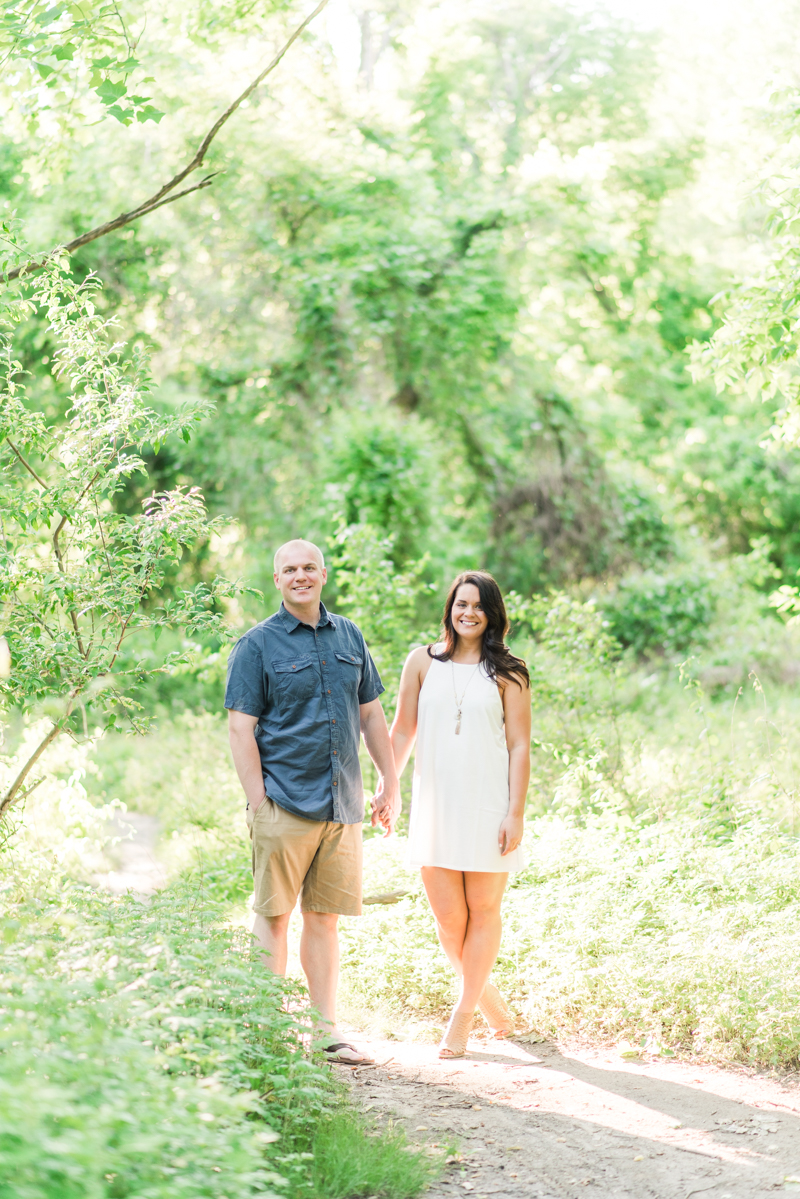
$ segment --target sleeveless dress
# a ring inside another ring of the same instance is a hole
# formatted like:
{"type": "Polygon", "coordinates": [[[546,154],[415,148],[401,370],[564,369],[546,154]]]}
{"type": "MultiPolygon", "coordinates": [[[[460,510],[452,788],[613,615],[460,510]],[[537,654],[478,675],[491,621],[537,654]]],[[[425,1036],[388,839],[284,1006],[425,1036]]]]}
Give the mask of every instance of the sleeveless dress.
{"type": "Polygon", "coordinates": [[[505,738],[503,705],[497,685],[488,677],[483,666],[439,661],[433,658],[419,694],[417,736],[407,861],[409,865],[442,867],[460,871],[515,872],[525,865],[521,847],[502,857],[498,844],[498,830],[509,809],[509,757],[505,738]],[[459,698],[463,694],[460,734],[456,735],[456,707],[453,678],[459,698]]]}

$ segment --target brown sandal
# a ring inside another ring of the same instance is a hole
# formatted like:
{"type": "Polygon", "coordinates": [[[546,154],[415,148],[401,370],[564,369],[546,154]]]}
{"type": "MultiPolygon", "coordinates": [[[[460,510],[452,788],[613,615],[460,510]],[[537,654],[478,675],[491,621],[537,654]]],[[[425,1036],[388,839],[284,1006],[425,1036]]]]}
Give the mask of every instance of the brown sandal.
{"type": "Polygon", "coordinates": [[[453,1012],[439,1048],[439,1059],[447,1059],[463,1057],[466,1053],[469,1035],[472,1025],[474,1013],[461,1013],[453,1012]]]}
{"type": "Polygon", "coordinates": [[[499,991],[491,982],[488,981],[478,1002],[478,1009],[489,1026],[493,1036],[498,1039],[502,1039],[512,1035],[515,1031],[515,1025],[513,1017],[505,1001],[499,991]]]}

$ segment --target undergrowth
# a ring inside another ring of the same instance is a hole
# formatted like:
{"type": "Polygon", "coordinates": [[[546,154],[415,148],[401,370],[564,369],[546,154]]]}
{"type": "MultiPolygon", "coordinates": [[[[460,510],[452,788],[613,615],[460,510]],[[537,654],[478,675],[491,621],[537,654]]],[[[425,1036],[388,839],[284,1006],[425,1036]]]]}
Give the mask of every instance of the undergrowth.
{"type": "MultiPolygon", "coordinates": [[[[800,924],[800,849],[795,839],[755,816],[735,825],[726,816],[676,817],[667,821],[626,821],[608,813],[579,823],[572,818],[542,817],[529,822],[525,842],[529,865],[512,879],[504,904],[504,937],[494,977],[515,1006],[524,1028],[540,1036],[640,1043],[661,1052],[789,1068],[800,1063],[800,959],[797,953],[797,929],[800,924]]],[[[343,931],[343,971],[347,1005],[354,1016],[395,1029],[397,1035],[426,1035],[429,1021],[443,1022],[454,997],[452,973],[437,944],[431,914],[416,876],[402,867],[403,843],[395,844],[390,868],[385,849],[373,843],[368,849],[367,883],[377,891],[407,888],[410,893],[394,906],[369,906],[362,921],[347,924],[343,931]]]]}
{"type": "Polygon", "coordinates": [[[249,1199],[253,1197],[350,1199],[371,1194],[400,1199],[420,1194],[436,1165],[406,1148],[402,1132],[374,1141],[329,1067],[309,1060],[303,1046],[306,1006],[298,985],[276,978],[252,959],[242,933],[224,926],[220,909],[204,900],[196,879],[185,879],[144,903],[132,897],[112,898],[62,880],[45,898],[31,899],[20,894],[19,880],[7,879],[0,1012],[0,1198],[5,1199],[199,1199],[249,1199]],[[343,1160],[336,1147],[341,1140],[352,1152],[343,1160]]]}

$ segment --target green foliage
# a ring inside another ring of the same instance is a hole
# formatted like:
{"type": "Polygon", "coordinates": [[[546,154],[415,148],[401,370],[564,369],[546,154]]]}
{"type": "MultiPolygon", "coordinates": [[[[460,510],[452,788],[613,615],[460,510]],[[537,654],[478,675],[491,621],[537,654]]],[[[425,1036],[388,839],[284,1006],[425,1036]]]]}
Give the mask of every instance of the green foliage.
{"type": "Polygon", "coordinates": [[[410,557],[420,557],[431,522],[431,504],[434,491],[431,476],[431,456],[413,423],[368,414],[357,422],[347,418],[334,455],[334,482],[339,484],[347,525],[366,524],[393,538],[392,555],[398,565],[410,557]]]}
{"type": "Polygon", "coordinates": [[[393,562],[394,538],[383,538],[371,525],[341,525],[336,535],[334,565],[339,600],[337,606],[362,630],[386,689],[383,701],[390,719],[396,702],[400,673],[407,654],[414,645],[434,640],[434,634],[420,630],[424,611],[424,602],[433,587],[424,581],[426,560],[406,564],[404,571],[398,571],[393,562]]]}
{"type": "Polygon", "coordinates": [[[800,109],[796,90],[775,93],[779,145],[775,157],[774,172],[767,172],[758,189],[759,200],[766,207],[772,240],[767,264],[756,279],[727,292],[722,326],[707,345],[694,345],[693,367],[696,377],[712,377],[719,392],[725,388],[775,406],[773,437],[794,447],[800,438],[800,373],[798,369],[797,319],[800,314],[800,295],[797,282],[798,242],[797,223],[800,212],[800,192],[795,179],[794,145],[800,109]],[[789,160],[783,146],[790,147],[789,160]]]}
{"type": "Polygon", "coordinates": [[[513,651],[524,658],[529,666],[534,719],[532,745],[535,751],[533,785],[537,793],[566,806],[592,810],[598,781],[611,782],[621,766],[619,748],[620,685],[626,675],[625,664],[620,661],[620,645],[610,632],[609,623],[593,600],[581,601],[561,592],[525,600],[511,592],[507,598],[507,611],[512,624],[513,651]],[[563,787],[564,774],[577,770],[583,774],[579,800],[563,787]],[[586,769],[591,772],[596,786],[586,789],[586,769]]]}
{"type": "MultiPolygon", "coordinates": [[[[301,529],[321,538],[329,531],[319,480],[344,486],[348,521],[365,520],[396,536],[396,562],[436,544],[433,567],[441,576],[474,563],[495,567],[504,585],[530,591],[650,563],[669,546],[651,450],[699,402],[680,357],[686,335],[700,327],[712,291],[687,257],[668,253],[657,227],[666,200],[690,180],[699,145],[661,145],[645,124],[653,46],[622,22],[544,4],[483,13],[466,29],[453,9],[454,35],[443,39],[400,107],[380,101],[367,123],[343,100],[295,95],[290,79],[225,128],[225,178],[169,215],[79,252],[75,270],[101,269],[109,304],[152,343],[160,363],[157,402],[170,411],[182,396],[206,395],[217,407],[188,447],[163,448],[148,465],[165,490],[187,479],[200,483],[212,506],[240,520],[242,570],[261,583],[273,543],[301,529]],[[619,484],[618,460],[632,457],[642,464],[634,484],[619,484]],[[298,129],[280,119],[281,111],[296,111],[298,129]],[[561,422],[553,395],[573,413],[561,422]]],[[[190,95],[203,112],[217,95],[201,61],[178,59],[168,40],[178,14],[152,37],[175,105],[190,95]]],[[[98,204],[108,191],[107,153],[129,185],[144,186],[138,153],[98,132],[95,148],[74,151],[98,204]]],[[[233,54],[244,25],[240,4],[198,18],[178,7],[195,44],[224,44],[233,54]]],[[[311,44],[291,51],[327,78],[324,54],[311,44]]],[[[147,128],[155,152],[173,152],[163,126],[147,128]]],[[[74,223],[85,208],[83,192],[62,209],[74,223]]],[[[26,220],[40,209],[21,174],[26,220]]],[[[36,383],[33,402],[50,405],[53,394],[36,383]]],[[[260,11],[253,27],[275,29],[260,11]]],[[[415,29],[414,12],[396,16],[415,29]]],[[[30,356],[38,368],[41,342],[30,356]]]]}
{"type": "Polygon", "coordinates": [[[770,558],[786,580],[793,580],[800,566],[800,512],[798,508],[798,463],[794,450],[769,438],[771,421],[763,412],[750,413],[738,398],[725,413],[707,414],[687,431],[674,453],[671,488],[674,500],[709,540],[724,544],[731,553],[747,553],[750,544],[764,537],[770,538],[770,558]]]}
{"type": "Polygon", "coordinates": [[[305,1064],[298,1041],[299,1027],[279,1010],[287,987],[245,956],[244,946],[214,924],[217,913],[185,887],[162,895],[147,909],[134,899],[112,900],[73,892],[70,903],[23,904],[13,911],[4,969],[3,1090],[8,1115],[17,1110],[12,1124],[4,1122],[2,1170],[10,1196],[48,1194],[62,1186],[65,1194],[130,1195],[148,1187],[151,1194],[253,1195],[282,1184],[258,1147],[278,1140],[273,1134],[296,1117],[291,1105],[292,1080],[299,1077],[297,1124],[302,1132],[331,1089],[324,1075],[305,1064]],[[248,1126],[248,1111],[259,1119],[248,1126]]]}
{"type": "MultiPolygon", "coordinates": [[[[795,1069],[800,1056],[800,1027],[794,1002],[799,979],[794,930],[800,914],[797,844],[760,818],[743,819],[720,844],[705,823],[685,816],[664,822],[629,821],[606,814],[589,819],[585,827],[550,816],[529,822],[526,839],[529,866],[512,879],[505,903],[505,938],[494,976],[529,1028],[544,1037],[624,1038],[716,1060],[795,1069]]],[[[452,1001],[452,977],[437,946],[430,911],[421,894],[387,909],[371,908],[359,925],[346,931],[345,974],[353,1000],[375,1019],[408,1022],[409,1032],[422,1015],[442,1022],[452,1001]]],[[[390,870],[371,845],[369,866],[385,888],[390,870]]],[[[398,864],[391,885],[403,878],[398,864]]],[[[403,845],[397,847],[395,863],[402,857],[403,845]]]]}
{"type": "Polygon", "coordinates": [[[653,566],[671,557],[675,549],[674,531],[656,498],[650,490],[630,480],[617,480],[616,485],[621,511],[620,541],[626,555],[632,560],[643,566],[653,566]]]}
{"type": "Polygon", "coordinates": [[[717,604],[718,583],[715,571],[690,564],[664,573],[649,571],[623,578],[617,585],[613,594],[603,605],[611,631],[623,647],[629,647],[638,655],[662,652],[670,655],[683,652],[692,646],[706,642],[717,604]]]}
{"type": "Polygon", "coordinates": [[[16,99],[23,104],[34,128],[40,104],[37,94],[43,85],[47,90],[46,110],[67,119],[75,107],[76,93],[82,92],[82,107],[99,110],[126,125],[160,120],[164,114],[151,103],[148,94],[136,94],[154,80],[144,76],[144,69],[135,52],[144,29],[145,13],[140,4],[95,2],[50,4],[40,0],[5,0],[0,8],[0,48],[7,71],[9,63],[23,77],[16,82],[16,99]]]}
{"type": "MultiPolygon", "coordinates": [[[[108,343],[109,321],[98,316],[93,299],[97,286],[90,280],[78,286],[54,267],[46,272],[31,303],[45,309],[56,348],[56,371],[69,380],[71,400],[65,423],[49,425],[25,404],[11,336],[4,338],[3,412],[0,418],[0,502],[4,515],[0,568],[0,598],[11,665],[0,682],[0,694],[6,703],[27,712],[45,700],[51,706],[53,726],[48,739],[69,722],[75,709],[91,704],[111,727],[122,713],[135,724],[137,704],[130,696],[131,683],[183,658],[179,650],[160,662],[135,653],[126,657],[127,644],[136,632],[151,629],[156,639],[164,628],[180,625],[191,631],[225,635],[218,603],[236,590],[221,578],[158,600],[168,569],[180,561],[184,548],[210,536],[218,526],[208,521],[198,488],[175,487],[172,491],[149,496],[139,517],[114,511],[113,500],[131,474],[144,470],[139,451],[177,434],[187,438],[200,413],[189,408],[165,418],[145,404],[144,362],[122,358],[122,347],[108,343]]],[[[0,807],[3,812],[19,792],[11,788],[0,807]]]]}
{"type": "Polygon", "coordinates": [[[271,974],[248,950],[244,936],[224,926],[223,912],[209,901],[195,877],[160,894],[146,905],[133,898],[113,899],[67,886],[35,900],[21,899],[6,909],[0,1056],[0,1193],[6,1199],[151,1196],[266,1197],[343,1199],[378,1192],[394,1199],[417,1195],[431,1175],[432,1163],[408,1152],[401,1133],[377,1142],[368,1138],[329,1070],[306,1059],[301,1038],[306,1028],[298,988],[271,974]]]}

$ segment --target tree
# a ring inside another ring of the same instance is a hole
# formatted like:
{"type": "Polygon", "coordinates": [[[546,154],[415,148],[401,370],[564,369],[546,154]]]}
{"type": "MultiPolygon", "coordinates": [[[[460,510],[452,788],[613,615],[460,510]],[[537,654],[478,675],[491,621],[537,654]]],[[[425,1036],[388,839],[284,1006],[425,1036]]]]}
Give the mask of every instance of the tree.
{"type": "Polygon", "coordinates": [[[772,98],[778,110],[776,122],[782,137],[770,171],[755,192],[757,199],[767,207],[767,228],[772,237],[767,264],[757,278],[726,291],[722,325],[707,344],[693,346],[693,367],[696,378],[712,377],[719,393],[726,388],[739,393],[743,391],[753,400],[774,406],[773,438],[792,447],[800,445],[800,257],[800,189],[795,141],[800,128],[800,91],[778,93],[772,98]]]}
{"type": "MultiPolygon", "coordinates": [[[[153,107],[145,96],[127,94],[127,73],[141,67],[133,55],[135,45],[116,3],[100,4],[88,19],[75,12],[66,17],[67,5],[47,9],[37,0],[27,10],[14,10],[8,3],[5,30],[9,45],[7,57],[29,58],[50,87],[61,80],[57,69],[34,59],[52,55],[60,67],[74,58],[75,44],[68,39],[76,36],[84,52],[108,44],[115,46],[121,35],[129,51],[124,62],[118,54],[92,60],[91,86],[108,113],[124,124],[160,120],[164,114],[153,107]],[[55,45],[48,45],[49,29],[54,22],[62,27],[55,30],[55,45]],[[113,72],[122,77],[115,80],[113,72]]],[[[128,225],[164,206],[211,185],[217,172],[180,191],[175,190],[194,172],[202,167],[213,141],[232,115],[242,106],[279,64],[291,46],[326,5],[328,0],[320,0],[315,8],[294,31],[271,61],[217,119],[204,136],[193,158],[151,195],[135,204],[132,208],[73,238],[63,247],[63,251],[71,252],[128,225]]],[[[48,259],[23,258],[15,266],[3,261],[2,274],[9,281],[42,269],[48,259]]]]}
{"type": "Polygon", "coordinates": [[[25,783],[38,758],[61,731],[73,727],[76,711],[90,706],[106,727],[113,727],[122,714],[136,727],[138,705],[130,693],[137,682],[182,660],[178,652],[158,661],[136,637],[148,629],[157,638],[163,628],[177,625],[191,631],[227,636],[219,604],[236,589],[222,578],[181,590],[166,600],[158,595],[168,570],[178,563],[185,549],[208,537],[217,525],[208,519],[199,489],[180,487],[149,496],[136,517],[115,511],[114,498],[132,474],[145,470],[140,452],[178,434],[188,440],[204,409],[187,407],[166,418],[147,406],[147,362],[139,353],[125,357],[123,345],[108,341],[114,323],[96,312],[97,282],[91,278],[78,285],[68,277],[65,261],[50,263],[32,299],[8,309],[2,344],[3,381],[0,396],[0,627],[11,658],[0,684],[0,698],[24,712],[45,706],[52,724],[27,760],[22,763],[0,799],[0,817],[33,788],[25,783]],[[26,405],[10,324],[37,308],[44,312],[57,348],[53,370],[69,381],[71,400],[66,422],[51,425],[26,405]]]}

